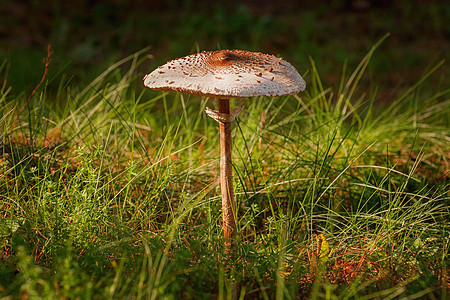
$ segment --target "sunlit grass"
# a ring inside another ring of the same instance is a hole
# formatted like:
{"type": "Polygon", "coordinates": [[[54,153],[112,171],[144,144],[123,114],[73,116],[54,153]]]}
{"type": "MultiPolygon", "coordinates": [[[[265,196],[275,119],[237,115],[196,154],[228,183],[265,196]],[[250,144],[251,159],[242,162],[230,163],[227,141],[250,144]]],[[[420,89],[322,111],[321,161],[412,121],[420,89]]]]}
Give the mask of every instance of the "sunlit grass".
{"type": "Polygon", "coordinates": [[[343,67],[341,84],[337,87],[325,87],[311,57],[311,66],[305,77],[309,85],[305,94],[276,98],[259,97],[234,101],[234,106],[245,106],[234,126],[235,191],[238,210],[238,247],[233,257],[227,258],[223,248],[218,181],[218,125],[204,114],[205,106],[214,106],[214,101],[192,96],[142,90],[138,74],[145,50],[122,60],[105,71],[87,87],[72,87],[63,77],[54,100],[43,88],[19,115],[19,109],[27,100],[24,95],[10,97],[6,80],[2,86],[0,129],[3,134],[0,186],[1,233],[3,244],[0,268],[0,296],[54,298],[60,297],[103,298],[226,298],[234,288],[238,296],[249,298],[342,298],[346,297],[381,298],[399,296],[445,298],[448,286],[449,156],[450,90],[433,92],[420,90],[421,83],[433,74],[440,64],[420,78],[415,86],[386,105],[377,104],[377,89],[362,92],[358,88],[377,43],[351,74],[343,67]]]}

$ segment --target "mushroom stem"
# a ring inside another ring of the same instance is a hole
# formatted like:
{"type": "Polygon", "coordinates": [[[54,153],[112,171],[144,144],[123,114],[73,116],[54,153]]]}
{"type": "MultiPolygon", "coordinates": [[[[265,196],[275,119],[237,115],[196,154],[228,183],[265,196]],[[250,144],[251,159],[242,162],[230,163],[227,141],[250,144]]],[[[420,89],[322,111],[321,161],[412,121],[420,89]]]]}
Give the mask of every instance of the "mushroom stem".
{"type": "MultiPolygon", "coordinates": [[[[220,139],[220,181],[222,201],[223,226],[225,241],[225,249],[228,254],[232,252],[231,250],[236,233],[235,206],[232,175],[232,161],[231,150],[232,146],[231,127],[231,122],[225,122],[219,121],[220,139]]],[[[230,115],[229,99],[223,98],[219,98],[219,113],[230,115]]]]}

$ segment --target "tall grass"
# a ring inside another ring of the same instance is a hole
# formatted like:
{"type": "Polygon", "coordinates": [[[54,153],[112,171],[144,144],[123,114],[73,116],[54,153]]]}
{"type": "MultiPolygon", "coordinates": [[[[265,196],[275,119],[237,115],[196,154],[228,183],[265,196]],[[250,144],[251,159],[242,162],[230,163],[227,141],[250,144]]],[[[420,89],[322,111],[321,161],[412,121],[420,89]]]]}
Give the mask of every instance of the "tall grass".
{"type": "MultiPolygon", "coordinates": [[[[19,115],[18,108],[26,102],[25,95],[10,95],[6,78],[0,90],[2,145],[0,188],[0,231],[3,241],[0,269],[0,295],[6,297],[126,299],[187,298],[228,298],[235,289],[239,298],[393,298],[402,295],[411,298],[446,298],[448,289],[449,209],[448,153],[449,145],[450,90],[434,92],[420,90],[421,83],[433,74],[440,64],[423,75],[413,87],[387,103],[377,104],[377,89],[362,91],[358,89],[377,43],[350,75],[343,66],[339,87],[328,87],[322,82],[313,58],[307,75],[309,87],[304,95],[275,98],[258,97],[235,101],[233,105],[245,107],[234,127],[234,160],[236,199],[238,210],[238,250],[230,259],[223,250],[218,182],[218,137],[216,125],[203,111],[207,105],[213,106],[215,101],[187,95],[146,91],[140,85],[140,68],[146,50],[119,61],[84,88],[73,86],[63,76],[55,94],[44,88],[32,98],[25,111],[19,115]]],[[[6,62],[0,70],[7,74],[6,62]]]]}

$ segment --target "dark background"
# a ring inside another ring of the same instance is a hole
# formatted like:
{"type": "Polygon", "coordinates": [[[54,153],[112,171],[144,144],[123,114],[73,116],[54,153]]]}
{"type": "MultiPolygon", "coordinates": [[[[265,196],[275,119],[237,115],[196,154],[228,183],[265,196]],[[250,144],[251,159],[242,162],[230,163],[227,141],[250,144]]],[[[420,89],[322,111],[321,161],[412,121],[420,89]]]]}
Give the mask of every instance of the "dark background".
{"type": "MultiPolygon", "coordinates": [[[[379,1],[369,0],[295,1],[291,0],[213,1],[196,0],[192,1],[111,0],[107,1],[77,0],[8,1],[0,0],[0,58],[7,61],[8,68],[3,68],[0,76],[8,78],[8,84],[13,87],[12,93],[30,93],[39,81],[43,72],[42,58],[46,56],[49,42],[54,52],[48,78],[50,87],[58,84],[63,73],[71,84],[86,84],[101,73],[108,65],[145,47],[150,46],[148,53],[152,57],[141,66],[139,77],[167,60],[193,53],[198,50],[243,49],[279,55],[294,64],[302,74],[310,69],[309,57],[313,58],[326,85],[338,85],[343,65],[347,60],[349,70],[353,70],[370,48],[386,33],[392,33],[376,53],[369,71],[369,77],[363,85],[374,81],[382,87],[379,94],[382,99],[389,100],[395,93],[412,85],[429,69],[443,59],[449,60],[450,46],[450,2],[437,0],[425,1],[379,1]]],[[[448,75],[449,65],[447,61],[436,73],[428,84],[434,89],[447,89],[450,85],[448,75]]]]}

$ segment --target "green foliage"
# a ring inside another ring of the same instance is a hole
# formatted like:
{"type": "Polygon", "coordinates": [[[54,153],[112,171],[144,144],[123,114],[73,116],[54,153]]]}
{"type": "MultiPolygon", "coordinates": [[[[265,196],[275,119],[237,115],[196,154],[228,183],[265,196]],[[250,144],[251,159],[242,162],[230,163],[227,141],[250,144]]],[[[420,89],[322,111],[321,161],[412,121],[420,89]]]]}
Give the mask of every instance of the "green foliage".
{"type": "Polygon", "coordinates": [[[83,89],[73,85],[62,77],[55,99],[49,99],[45,87],[30,100],[22,114],[19,109],[27,102],[22,95],[11,99],[5,86],[1,89],[0,102],[3,113],[0,122],[3,139],[0,161],[0,233],[3,243],[0,271],[0,296],[40,298],[126,299],[157,298],[226,298],[234,289],[240,298],[382,298],[400,296],[445,298],[447,292],[449,199],[448,164],[450,104],[449,90],[434,93],[420,90],[421,85],[440,65],[425,74],[415,85],[388,104],[376,104],[378,90],[362,91],[359,87],[377,43],[349,76],[345,64],[338,87],[327,87],[320,76],[313,58],[306,77],[309,84],[305,94],[270,99],[263,97],[234,101],[234,105],[245,107],[234,126],[234,162],[239,239],[235,252],[228,258],[223,248],[218,180],[217,124],[204,113],[205,105],[214,106],[215,100],[172,93],[136,92],[136,69],[144,62],[143,51],[123,59],[109,68],[83,89]]]}

